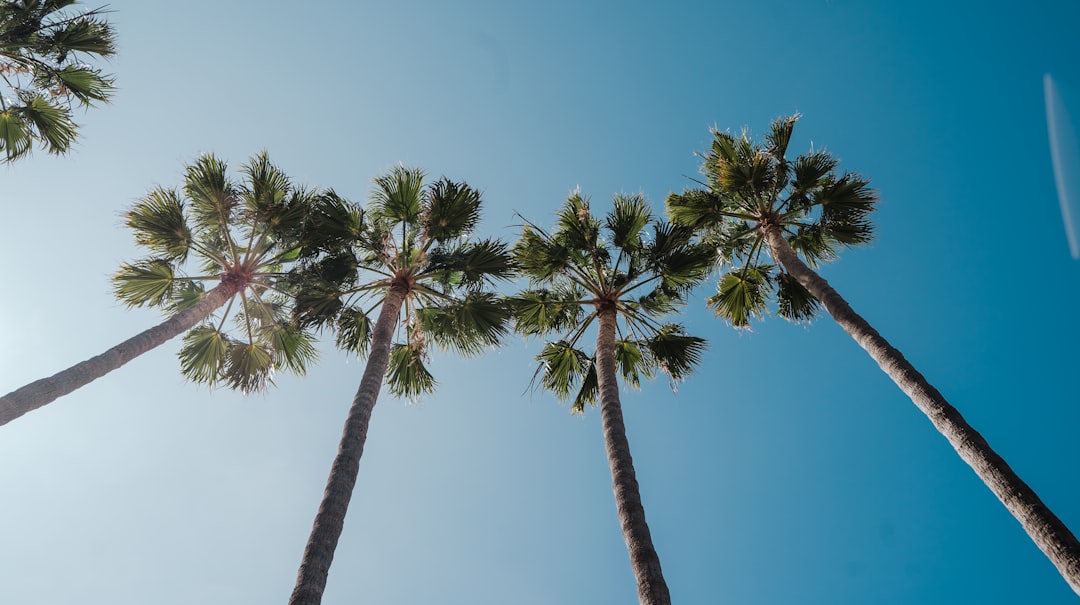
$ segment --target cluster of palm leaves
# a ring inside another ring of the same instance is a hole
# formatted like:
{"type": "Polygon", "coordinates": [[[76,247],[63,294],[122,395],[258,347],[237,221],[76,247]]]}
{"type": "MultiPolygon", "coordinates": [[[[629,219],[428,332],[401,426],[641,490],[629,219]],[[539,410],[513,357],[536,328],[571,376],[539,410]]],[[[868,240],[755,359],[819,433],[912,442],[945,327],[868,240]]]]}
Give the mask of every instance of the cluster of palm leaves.
{"type": "Polygon", "coordinates": [[[0,140],[3,161],[10,162],[30,153],[35,142],[52,154],[65,153],[77,137],[77,126],[72,117],[72,110],[108,101],[114,91],[113,78],[86,62],[99,58],[108,58],[114,54],[115,36],[101,9],[81,11],[72,9],[77,0],[6,0],[0,3],[0,140]]]}

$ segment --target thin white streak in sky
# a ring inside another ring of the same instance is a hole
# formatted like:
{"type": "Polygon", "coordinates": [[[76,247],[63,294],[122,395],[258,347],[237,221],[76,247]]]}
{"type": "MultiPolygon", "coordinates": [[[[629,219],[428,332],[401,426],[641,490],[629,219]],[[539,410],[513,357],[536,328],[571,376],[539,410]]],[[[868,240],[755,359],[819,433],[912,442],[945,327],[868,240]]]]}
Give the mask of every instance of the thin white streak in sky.
{"type": "Polygon", "coordinates": [[[1043,79],[1048,128],[1052,160],[1058,196],[1071,254],[1074,259],[1080,259],[1080,237],[1073,211],[1074,207],[1080,207],[1073,203],[1074,190],[1076,183],[1074,178],[1078,170],[1077,164],[1080,160],[1080,156],[1076,149],[1076,136],[1073,130],[1066,110],[1058,94],[1052,78],[1049,74],[1045,74],[1043,79]]]}

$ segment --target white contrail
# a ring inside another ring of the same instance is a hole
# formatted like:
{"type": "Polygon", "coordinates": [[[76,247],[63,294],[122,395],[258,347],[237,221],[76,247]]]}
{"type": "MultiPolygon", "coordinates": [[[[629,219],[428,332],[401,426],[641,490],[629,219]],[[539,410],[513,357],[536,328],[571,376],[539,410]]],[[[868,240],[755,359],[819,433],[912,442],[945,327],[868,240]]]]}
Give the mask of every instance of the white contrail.
{"type": "Polygon", "coordinates": [[[1080,241],[1074,209],[1080,207],[1072,202],[1078,193],[1076,176],[1080,169],[1077,165],[1080,160],[1080,154],[1077,149],[1076,135],[1070,122],[1069,117],[1050,74],[1045,74],[1043,80],[1051,154],[1058,196],[1071,254],[1074,259],[1080,259],[1080,241]]]}

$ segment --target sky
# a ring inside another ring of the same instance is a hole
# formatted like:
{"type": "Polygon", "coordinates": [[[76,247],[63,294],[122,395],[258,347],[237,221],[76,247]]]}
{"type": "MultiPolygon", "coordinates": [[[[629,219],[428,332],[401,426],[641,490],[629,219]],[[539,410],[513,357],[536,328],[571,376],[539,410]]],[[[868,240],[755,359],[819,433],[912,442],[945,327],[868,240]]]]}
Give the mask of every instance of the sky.
{"type": "MultiPolygon", "coordinates": [[[[140,257],[121,214],[154,186],[177,186],[186,164],[211,151],[236,169],[262,149],[294,180],[364,202],[374,177],[399,163],[468,182],[484,192],[482,235],[515,238],[516,212],[543,226],[576,186],[603,212],[614,193],[645,193],[659,212],[666,193],[691,187],[711,128],[764,132],[775,117],[800,112],[791,150],[825,147],[872,182],[880,196],[875,242],[821,268],[821,274],[931,381],[1074,532],[1080,529],[1078,406],[1080,263],[1071,256],[1054,179],[1043,82],[1051,74],[1064,111],[1080,116],[1080,39],[1075,34],[1080,5],[1062,0],[1015,3],[823,0],[798,2],[336,2],[144,2],[110,1],[119,52],[106,66],[120,87],[112,104],[80,114],[80,143],[63,158],[40,153],[0,169],[0,240],[6,296],[0,297],[0,393],[89,358],[163,319],[154,310],[129,310],[112,298],[109,277],[123,261],[140,257]]],[[[1077,597],[1011,516],[908,399],[827,316],[805,327],[769,317],[746,332],[729,329],[704,307],[716,279],[695,292],[681,320],[710,343],[701,368],[673,393],[664,379],[623,394],[624,414],[646,514],[674,602],[685,604],[1075,604],[1077,597]]],[[[0,602],[6,605],[260,603],[286,602],[363,364],[326,345],[306,378],[281,376],[266,394],[248,396],[192,385],[180,377],[176,339],[72,394],[0,428],[0,602]]],[[[409,403],[383,393],[376,406],[354,496],[327,584],[324,604],[631,604],[637,596],[615,511],[597,409],[578,417],[548,394],[527,390],[540,342],[513,339],[479,359],[433,356],[437,394],[409,403]]]]}

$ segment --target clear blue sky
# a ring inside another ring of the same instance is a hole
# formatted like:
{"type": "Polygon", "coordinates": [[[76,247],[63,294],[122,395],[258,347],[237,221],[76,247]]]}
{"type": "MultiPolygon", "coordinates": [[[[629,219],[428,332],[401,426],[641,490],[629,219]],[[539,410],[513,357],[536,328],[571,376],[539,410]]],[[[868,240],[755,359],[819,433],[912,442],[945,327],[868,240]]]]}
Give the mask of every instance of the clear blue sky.
{"type": "MultiPolygon", "coordinates": [[[[827,146],[848,168],[870,176],[881,195],[877,241],[821,269],[824,276],[934,383],[1074,531],[1080,530],[1079,349],[1080,262],[1071,259],[1055,191],[1041,79],[1052,73],[1073,116],[1080,115],[1080,6],[1072,2],[683,2],[468,2],[324,3],[111,1],[118,38],[116,102],[82,116],[82,142],[64,159],[39,154],[0,170],[0,250],[5,256],[0,314],[0,392],[82,360],[159,321],[155,311],[125,309],[111,297],[108,275],[138,253],[119,215],[154,185],[178,185],[183,166],[202,152],[215,152],[237,167],[262,148],[296,180],[364,200],[373,177],[399,161],[471,183],[486,192],[484,234],[512,238],[515,210],[543,225],[576,185],[602,209],[613,193],[642,191],[659,207],[668,192],[689,186],[710,127],[763,130],[778,115],[802,112],[792,149],[827,146]]],[[[1076,604],[1077,598],[1008,513],[875,364],[826,317],[805,328],[773,318],[739,334],[713,319],[703,306],[712,284],[696,294],[685,322],[711,343],[702,370],[672,394],[663,380],[624,395],[625,414],[648,521],[676,604],[1076,604]]],[[[174,341],[105,378],[0,429],[0,604],[283,604],[288,596],[362,364],[324,346],[321,363],[304,379],[282,377],[276,390],[253,398],[195,387],[180,379],[174,341]]],[[[434,359],[439,393],[414,404],[381,397],[324,604],[603,605],[635,602],[634,584],[615,513],[597,412],[574,418],[547,394],[526,392],[538,343],[511,342],[479,360],[434,359]]]]}

